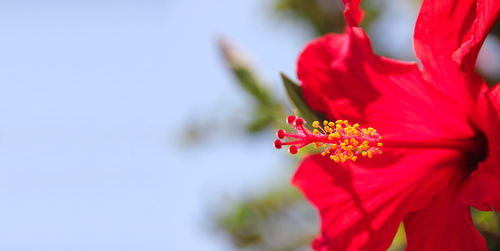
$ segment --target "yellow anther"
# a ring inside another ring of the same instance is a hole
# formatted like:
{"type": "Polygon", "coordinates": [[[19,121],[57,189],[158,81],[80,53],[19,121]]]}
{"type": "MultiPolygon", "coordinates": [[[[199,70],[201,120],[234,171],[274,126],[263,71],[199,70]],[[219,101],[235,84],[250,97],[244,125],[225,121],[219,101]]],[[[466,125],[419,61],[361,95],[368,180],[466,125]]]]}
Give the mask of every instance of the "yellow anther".
{"type": "Polygon", "coordinates": [[[334,122],[330,122],[329,121],[328,126],[333,127],[335,126],[335,123],[334,122]]]}
{"type": "Polygon", "coordinates": [[[379,143],[381,142],[377,143],[377,146],[382,147],[383,145],[383,143],[379,143]]]}
{"type": "Polygon", "coordinates": [[[332,150],[335,150],[337,148],[337,144],[332,144],[331,147],[332,150]]]}
{"type": "Polygon", "coordinates": [[[350,159],[354,162],[356,162],[357,158],[357,156],[354,156],[350,159]]]}
{"type": "Polygon", "coordinates": [[[351,140],[351,144],[354,146],[356,146],[360,143],[357,141],[356,141],[353,137],[351,140]]]}
{"type": "Polygon", "coordinates": [[[367,156],[367,152],[365,151],[363,151],[362,154],[362,156],[367,156]]]}
{"type": "Polygon", "coordinates": [[[348,125],[348,121],[346,120],[345,120],[342,122],[346,125],[348,125]]]}
{"type": "Polygon", "coordinates": [[[324,120],[323,123],[324,126],[327,126],[328,125],[328,121],[326,120],[324,120]]]}
{"type": "Polygon", "coordinates": [[[316,129],[314,129],[313,132],[313,134],[317,135],[321,133],[316,129]]]}
{"type": "Polygon", "coordinates": [[[328,138],[329,140],[333,140],[335,138],[335,134],[331,133],[332,134],[329,134],[328,138]]]}
{"type": "Polygon", "coordinates": [[[312,124],[312,125],[314,128],[318,128],[319,126],[319,122],[318,121],[314,121],[312,124]]]}
{"type": "Polygon", "coordinates": [[[326,156],[326,152],[322,152],[321,154],[322,156],[326,156]]]}
{"type": "Polygon", "coordinates": [[[368,157],[368,158],[372,158],[373,156],[373,155],[372,151],[367,151],[368,155],[367,153],[368,157]]]}

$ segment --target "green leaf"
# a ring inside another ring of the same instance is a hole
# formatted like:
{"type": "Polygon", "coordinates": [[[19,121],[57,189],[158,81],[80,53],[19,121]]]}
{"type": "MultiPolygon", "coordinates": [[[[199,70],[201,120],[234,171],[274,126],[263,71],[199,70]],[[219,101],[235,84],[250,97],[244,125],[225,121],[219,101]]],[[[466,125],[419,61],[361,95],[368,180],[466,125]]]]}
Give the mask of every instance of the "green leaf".
{"type": "Polygon", "coordinates": [[[302,94],[302,91],[299,85],[289,78],[283,73],[280,73],[289,99],[294,108],[294,112],[303,118],[310,123],[314,121],[320,121],[324,119],[324,116],[321,114],[312,110],[306,103],[302,94]]]}
{"type": "Polygon", "coordinates": [[[243,89],[255,99],[259,104],[268,106],[273,103],[272,98],[269,92],[266,87],[257,77],[255,73],[250,66],[237,50],[227,41],[223,39],[218,40],[218,45],[222,52],[224,57],[224,59],[232,72],[236,77],[239,83],[243,89]]]}
{"type": "Polygon", "coordinates": [[[255,76],[255,74],[251,71],[249,67],[242,65],[232,65],[231,69],[237,78],[242,87],[250,94],[260,103],[265,105],[269,105],[272,103],[271,98],[268,92],[264,86],[259,82],[255,76]]]}
{"type": "Polygon", "coordinates": [[[247,131],[251,133],[254,133],[262,131],[262,130],[271,125],[273,121],[273,117],[272,117],[269,115],[265,114],[261,115],[257,114],[253,117],[255,118],[247,125],[247,131]]]}

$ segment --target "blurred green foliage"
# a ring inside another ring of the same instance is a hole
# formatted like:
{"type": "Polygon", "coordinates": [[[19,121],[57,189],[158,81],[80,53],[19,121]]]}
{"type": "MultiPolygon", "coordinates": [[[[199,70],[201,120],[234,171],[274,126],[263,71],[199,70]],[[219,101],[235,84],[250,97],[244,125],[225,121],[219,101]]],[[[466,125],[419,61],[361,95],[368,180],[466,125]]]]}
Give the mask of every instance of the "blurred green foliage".
{"type": "Polygon", "coordinates": [[[239,247],[257,250],[295,250],[309,246],[311,240],[316,230],[314,226],[317,222],[315,213],[303,201],[302,196],[298,191],[288,184],[285,184],[263,195],[252,198],[248,198],[235,205],[223,214],[217,217],[217,224],[220,228],[229,233],[234,244],[239,247]]]}
{"type": "Polygon", "coordinates": [[[317,34],[324,34],[330,32],[334,32],[338,33],[342,32],[345,23],[343,16],[343,5],[340,1],[322,0],[311,0],[307,1],[303,0],[276,0],[274,7],[276,14],[280,15],[284,17],[289,17],[293,20],[300,20],[311,26],[317,34]]]}
{"type": "MultiPolygon", "coordinates": [[[[221,201],[221,209],[217,210],[213,217],[216,228],[230,238],[235,248],[247,250],[274,250],[278,251],[299,250],[307,250],[313,238],[317,234],[319,226],[317,212],[307,203],[299,192],[287,182],[275,187],[263,194],[239,198],[236,203],[229,206],[221,201]]],[[[251,112],[253,120],[249,121],[246,127],[248,133],[255,133],[278,128],[286,128],[284,121],[289,112],[287,103],[275,96],[252,68],[232,45],[224,40],[220,40],[219,45],[229,69],[234,76],[236,81],[252,100],[251,112]]],[[[344,27],[343,8],[341,1],[323,0],[274,0],[274,13],[281,17],[296,21],[297,20],[309,25],[316,35],[320,35],[330,32],[342,32],[344,27]]],[[[472,216],[477,229],[485,236],[490,250],[500,250],[500,216],[492,212],[483,212],[472,209],[472,216]]],[[[322,119],[322,115],[316,113],[305,105],[299,86],[290,78],[282,74],[283,85],[294,111],[310,121],[322,119]]],[[[363,25],[368,30],[371,22],[376,19],[380,11],[368,1],[363,1],[363,7],[366,13],[363,25]]],[[[401,225],[390,249],[392,251],[404,250],[406,243],[403,225],[401,225]]],[[[496,25],[493,29],[493,33],[500,34],[500,25],[496,25]]],[[[312,152],[312,147],[300,152],[302,154],[312,152]]],[[[297,166],[293,165],[290,170],[297,166]]]]}
{"type": "MultiPolygon", "coordinates": [[[[274,10],[277,15],[294,21],[298,20],[310,26],[315,33],[315,35],[321,35],[332,32],[336,33],[340,33],[343,31],[345,23],[343,15],[344,5],[340,0],[276,0],[274,4],[274,10]]],[[[371,1],[365,1],[361,3],[365,13],[362,25],[366,28],[376,18],[380,11],[375,7],[371,1]]]]}
{"type": "Polygon", "coordinates": [[[484,211],[480,211],[474,208],[471,208],[473,221],[477,230],[480,231],[483,236],[486,240],[488,245],[489,250],[500,250],[500,217],[498,213],[493,211],[486,212],[484,211]]]}

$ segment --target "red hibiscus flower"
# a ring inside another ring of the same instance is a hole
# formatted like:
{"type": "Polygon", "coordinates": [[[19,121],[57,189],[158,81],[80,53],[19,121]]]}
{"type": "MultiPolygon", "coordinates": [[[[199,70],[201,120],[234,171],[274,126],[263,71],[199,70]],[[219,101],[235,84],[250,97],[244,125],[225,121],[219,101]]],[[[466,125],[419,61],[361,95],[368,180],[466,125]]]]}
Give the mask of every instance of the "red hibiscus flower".
{"type": "MultiPolygon", "coordinates": [[[[407,250],[487,250],[485,241],[473,226],[470,215],[470,206],[483,210],[500,210],[500,91],[499,84],[489,89],[484,80],[474,71],[477,56],[486,36],[499,16],[500,0],[473,0],[453,1],[424,0],[415,28],[414,48],[421,65],[389,59],[374,54],[366,34],[358,25],[364,13],[359,8],[360,0],[344,0],[346,7],[344,12],[347,23],[345,33],[325,35],[309,43],[299,57],[297,69],[304,98],[312,109],[323,113],[331,120],[344,119],[375,128],[378,134],[383,136],[383,153],[369,158],[360,157],[355,161],[333,161],[321,155],[307,156],[301,163],[292,181],[318,209],[321,217],[321,233],[313,243],[314,250],[387,250],[402,220],[407,236],[407,250]]],[[[330,132],[311,132],[303,127],[304,120],[298,119],[294,126],[299,131],[294,135],[279,130],[278,137],[296,138],[295,142],[276,142],[277,147],[288,144],[292,153],[321,136],[327,136],[330,132]]],[[[340,132],[352,133],[365,132],[341,122],[340,132]]],[[[330,158],[342,156],[356,160],[350,148],[330,158]]],[[[358,154],[368,151],[368,145],[363,150],[354,153],[358,154]]]]}

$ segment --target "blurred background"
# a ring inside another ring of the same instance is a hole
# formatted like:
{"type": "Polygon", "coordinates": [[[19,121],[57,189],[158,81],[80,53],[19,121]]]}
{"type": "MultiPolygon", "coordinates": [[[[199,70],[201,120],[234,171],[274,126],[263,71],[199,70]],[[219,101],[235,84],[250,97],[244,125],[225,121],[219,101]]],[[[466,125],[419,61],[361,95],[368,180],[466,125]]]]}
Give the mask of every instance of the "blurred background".
{"type": "MultiPolygon", "coordinates": [[[[285,116],[300,108],[293,98],[293,85],[284,88],[279,72],[286,74],[291,84],[295,79],[295,59],[308,40],[328,32],[341,32],[343,28],[342,6],[338,0],[253,0],[228,1],[132,0],[46,1],[21,0],[0,2],[0,121],[0,250],[138,250],[306,250],[319,227],[316,213],[289,182],[298,160],[273,149],[274,130],[281,125],[285,116]]],[[[412,45],[413,28],[420,1],[365,1],[366,17],[362,25],[370,35],[376,53],[399,59],[413,60],[412,45]]],[[[490,35],[481,53],[478,69],[492,84],[500,79],[499,44],[496,35],[490,35]]],[[[474,211],[474,221],[487,239],[491,250],[499,249],[498,215],[474,211]]],[[[404,234],[399,232],[391,250],[404,249],[404,234]]],[[[493,33],[500,34],[498,24],[493,33]]]]}

